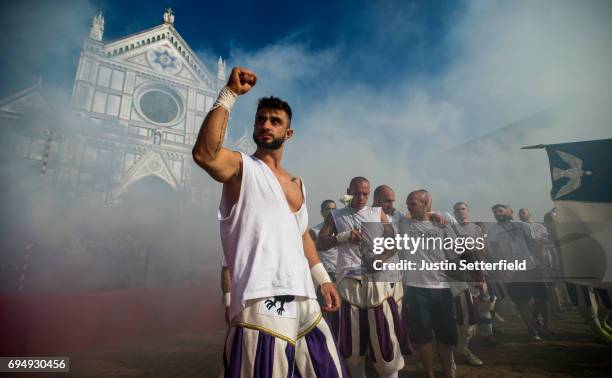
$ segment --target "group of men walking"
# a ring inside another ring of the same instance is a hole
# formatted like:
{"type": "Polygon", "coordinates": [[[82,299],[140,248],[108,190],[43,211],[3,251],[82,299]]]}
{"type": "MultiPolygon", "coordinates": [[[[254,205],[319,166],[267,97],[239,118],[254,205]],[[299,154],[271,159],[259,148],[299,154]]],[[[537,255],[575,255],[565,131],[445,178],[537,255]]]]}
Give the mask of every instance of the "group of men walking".
{"type": "MultiPolygon", "coordinates": [[[[463,202],[455,204],[455,216],[431,212],[432,198],[426,190],[417,190],[409,194],[406,201],[409,212],[404,214],[394,208],[395,193],[388,185],[381,185],[375,189],[372,207],[366,205],[371,185],[365,177],[355,177],[350,182],[346,193],[353,198],[345,208],[325,213],[336,206],[329,199],[320,204],[326,221],[314,227],[318,250],[324,253],[335,248],[338,263],[330,269],[335,273],[341,300],[338,343],[341,354],[352,377],[365,377],[365,358],[370,357],[374,367],[381,376],[394,376],[404,365],[403,355],[411,354],[414,343],[428,376],[433,376],[433,358],[436,351],[445,376],[453,376],[455,368],[452,348],[471,365],[479,366],[484,363],[468,349],[468,344],[475,331],[478,317],[473,291],[485,289],[482,277],[466,277],[459,281],[452,281],[443,271],[423,269],[406,272],[390,271],[377,272],[372,270],[372,261],[378,258],[388,262],[402,258],[398,251],[386,251],[379,255],[372,252],[373,238],[398,234],[440,238],[464,236],[475,238],[483,236],[480,227],[470,222],[467,204],[463,202]]],[[[412,260],[435,263],[447,260],[447,251],[421,248],[412,253],[412,260]]],[[[485,309],[490,320],[490,303],[485,303],[485,309]]]]}
{"type": "MultiPolygon", "coordinates": [[[[231,108],[238,97],[257,84],[257,76],[249,70],[236,67],[202,125],[193,151],[194,161],[223,186],[219,217],[224,259],[223,280],[224,302],[229,327],[223,356],[225,377],[364,377],[366,356],[381,377],[396,377],[405,362],[404,358],[415,346],[428,376],[433,377],[433,359],[436,351],[445,376],[454,376],[455,367],[453,349],[473,365],[483,365],[467,346],[478,318],[492,320],[491,309],[495,299],[482,274],[452,279],[444,271],[427,269],[407,272],[372,270],[374,261],[394,262],[403,257],[393,248],[376,255],[371,248],[374,238],[406,234],[425,237],[483,236],[482,228],[470,222],[468,205],[461,201],[454,206],[454,215],[432,212],[432,197],[426,190],[412,191],[407,198],[407,215],[394,209],[395,193],[388,185],[380,185],[374,191],[372,206],[368,206],[371,184],[365,177],[353,177],[348,186],[345,207],[337,208],[334,201],[326,200],[320,205],[324,222],[308,230],[307,193],[303,179],[286,171],[281,165],[285,142],[293,136],[291,106],[277,97],[260,98],[255,116],[253,137],[258,149],[251,156],[222,147],[231,108]],[[475,304],[475,297],[488,304],[480,309],[475,304]]],[[[537,336],[538,327],[528,310],[521,305],[537,288],[516,283],[509,290],[533,336],[537,336]]],[[[521,225],[510,224],[513,229],[494,230],[494,243],[504,244],[506,235],[511,235],[510,243],[521,244],[513,238],[531,238],[532,232],[521,225]]],[[[443,247],[434,250],[421,248],[411,253],[411,258],[434,263],[454,258],[443,247]]],[[[494,206],[495,216],[499,223],[507,222],[498,212],[494,206]]],[[[478,259],[477,253],[470,252],[461,258],[478,259]]]]}

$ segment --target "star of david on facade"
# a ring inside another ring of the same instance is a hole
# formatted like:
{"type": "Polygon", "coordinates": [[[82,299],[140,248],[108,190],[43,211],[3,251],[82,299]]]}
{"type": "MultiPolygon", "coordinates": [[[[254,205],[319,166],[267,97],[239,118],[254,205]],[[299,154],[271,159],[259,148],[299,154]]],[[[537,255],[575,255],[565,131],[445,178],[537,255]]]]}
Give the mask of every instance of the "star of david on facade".
{"type": "Polygon", "coordinates": [[[168,68],[177,68],[175,63],[176,59],[177,58],[172,56],[167,52],[169,51],[154,51],[155,57],[154,62],[159,64],[164,70],[168,68]]]}

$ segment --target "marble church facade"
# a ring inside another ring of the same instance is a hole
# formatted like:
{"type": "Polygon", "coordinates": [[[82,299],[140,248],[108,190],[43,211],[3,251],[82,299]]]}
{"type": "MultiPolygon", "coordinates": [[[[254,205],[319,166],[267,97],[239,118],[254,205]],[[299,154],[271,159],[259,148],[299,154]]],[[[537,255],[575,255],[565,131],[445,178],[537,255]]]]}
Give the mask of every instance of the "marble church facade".
{"type": "MultiPolygon", "coordinates": [[[[226,80],[226,64],[220,56],[214,72],[198,57],[174,27],[174,13],[167,8],[161,24],[125,37],[109,41],[104,40],[104,17],[100,13],[93,18],[89,36],[85,39],[76,70],[71,101],[70,119],[56,119],[52,122],[37,122],[42,120],[57,117],[57,112],[41,92],[40,82],[33,86],[0,101],[0,126],[11,131],[9,151],[3,151],[4,155],[14,155],[3,160],[24,159],[50,181],[64,189],[65,193],[72,197],[94,203],[113,204],[120,203],[123,195],[136,183],[145,178],[155,177],[191,203],[217,203],[219,187],[193,172],[196,168],[191,157],[191,150],[201,123],[226,80]]],[[[229,147],[247,152],[254,152],[254,144],[246,133],[229,147]]]]}

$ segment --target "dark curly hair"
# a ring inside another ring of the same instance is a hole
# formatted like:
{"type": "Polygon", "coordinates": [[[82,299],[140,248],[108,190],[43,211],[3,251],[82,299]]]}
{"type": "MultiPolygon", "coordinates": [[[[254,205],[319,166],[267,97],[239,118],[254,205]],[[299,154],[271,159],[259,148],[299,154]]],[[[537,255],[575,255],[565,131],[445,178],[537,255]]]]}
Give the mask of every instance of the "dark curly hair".
{"type": "Polygon", "coordinates": [[[291,124],[292,112],[290,105],[285,101],[277,97],[272,96],[268,97],[263,97],[258,100],[257,111],[258,111],[262,108],[268,108],[282,110],[287,114],[289,120],[289,124],[291,124]]]}

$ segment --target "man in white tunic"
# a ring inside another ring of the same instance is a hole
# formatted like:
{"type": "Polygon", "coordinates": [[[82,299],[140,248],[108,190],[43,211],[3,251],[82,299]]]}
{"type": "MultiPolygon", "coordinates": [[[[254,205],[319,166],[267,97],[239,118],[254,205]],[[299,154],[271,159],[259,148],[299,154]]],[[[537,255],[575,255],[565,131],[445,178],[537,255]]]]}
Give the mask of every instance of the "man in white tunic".
{"type": "Polygon", "coordinates": [[[396,209],[394,205],[396,200],[395,193],[391,187],[387,185],[380,185],[374,190],[372,207],[381,207],[382,211],[386,214],[393,226],[397,232],[397,227],[402,218],[405,216],[402,212],[396,209]]]}
{"type": "Polygon", "coordinates": [[[247,93],[257,82],[257,76],[250,70],[234,66],[227,83],[202,124],[193,152],[194,161],[217,181],[224,184],[219,210],[220,230],[224,257],[231,280],[231,293],[225,293],[224,298],[230,324],[224,352],[224,377],[290,377],[294,376],[323,377],[341,377],[346,376],[329,328],[324,320],[315,293],[313,278],[320,285],[325,302],[325,311],[336,311],[339,306],[339,295],[319,259],[314,243],[308,234],[304,184],[302,180],[286,171],[280,163],[286,141],[292,137],[291,108],[286,102],[274,97],[260,99],[255,116],[253,138],[258,147],[255,153],[251,156],[222,147],[230,111],[238,96],[247,93]]]}
{"type": "MultiPolygon", "coordinates": [[[[405,292],[406,316],[411,339],[416,345],[427,377],[434,378],[434,339],[440,363],[445,377],[454,377],[452,349],[457,343],[457,334],[456,319],[452,292],[446,272],[440,269],[423,267],[427,265],[439,264],[454,256],[444,249],[441,244],[428,247],[423,242],[412,251],[402,253],[417,264],[417,269],[404,271],[403,283],[405,292]]],[[[431,214],[432,198],[428,191],[422,189],[411,192],[407,198],[407,205],[412,218],[403,220],[399,226],[400,234],[415,238],[443,240],[448,237],[455,238],[455,234],[451,228],[439,223],[440,214],[431,214]]]]}
{"type": "Polygon", "coordinates": [[[370,183],[365,177],[356,177],[351,180],[346,194],[352,196],[350,205],[332,212],[327,218],[318,238],[318,246],[320,250],[338,247],[338,257],[336,270],[338,286],[341,298],[339,346],[341,356],[346,359],[348,369],[352,378],[365,378],[365,356],[369,349],[373,365],[381,377],[397,377],[397,373],[404,365],[403,353],[408,353],[407,340],[400,316],[398,303],[403,297],[403,291],[398,278],[394,281],[385,280],[385,276],[376,278],[369,268],[373,257],[372,246],[374,238],[396,235],[381,207],[370,207],[366,205],[370,192],[370,183]]]}
{"type": "MultiPolygon", "coordinates": [[[[332,279],[332,281],[335,281],[336,266],[338,253],[337,248],[331,248],[324,251],[319,251],[319,256],[326,270],[332,279]]],[[[320,213],[324,221],[314,226],[310,230],[310,234],[313,239],[316,243],[318,236],[320,232],[323,227],[325,220],[332,211],[336,209],[336,204],[332,199],[327,199],[322,202],[320,208],[320,213]]]]}
{"type": "Polygon", "coordinates": [[[515,303],[520,316],[528,330],[532,342],[541,340],[537,324],[530,309],[530,301],[534,300],[534,306],[545,307],[548,297],[544,283],[540,281],[542,274],[537,262],[537,256],[533,246],[536,241],[531,227],[526,223],[512,220],[512,216],[507,205],[497,204],[492,207],[492,211],[497,221],[487,232],[489,242],[491,246],[491,255],[495,261],[504,260],[511,261],[515,260],[524,261],[526,271],[504,271],[499,273],[500,280],[505,281],[505,287],[511,300],[515,303]]]}
{"type": "MultiPolygon", "coordinates": [[[[324,251],[320,249],[319,256],[325,269],[334,283],[336,282],[336,267],[338,251],[337,248],[333,248],[324,251]]],[[[324,225],[324,220],[328,217],[331,212],[336,209],[336,205],[334,201],[330,199],[327,199],[322,202],[320,206],[320,213],[323,219],[323,222],[320,223],[314,226],[310,229],[310,234],[312,238],[316,243],[319,233],[324,225]]],[[[324,317],[331,329],[336,341],[338,340],[339,324],[339,312],[328,312],[324,314],[324,317]]],[[[322,298],[319,294],[319,302],[322,303],[322,298]]]]}

